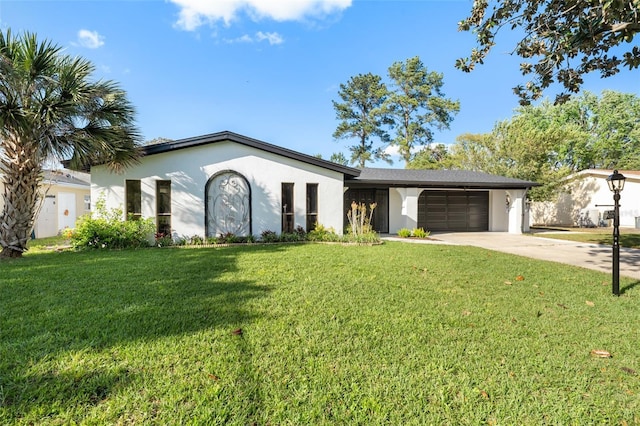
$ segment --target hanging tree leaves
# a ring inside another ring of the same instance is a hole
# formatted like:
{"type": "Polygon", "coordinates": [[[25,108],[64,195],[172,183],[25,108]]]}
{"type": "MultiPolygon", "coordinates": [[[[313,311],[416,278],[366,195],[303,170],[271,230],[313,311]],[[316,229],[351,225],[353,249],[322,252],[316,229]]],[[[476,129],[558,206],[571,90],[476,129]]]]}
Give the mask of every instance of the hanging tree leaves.
{"type": "Polygon", "coordinates": [[[570,93],[577,93],[583,83],[583,75],[598,71],[603,79],[619,72],[621,67],[636,69],[640,64],[640,49],[636,46],[630,47],[620,55],[611,51],[614,47],[631,42],[635,34],[640,31],[640,0],[578,0],[574,1],[556,0],[501,0],[497,1],[475,0],[469,17],[459,23],[459,31],[473,31],[477,37],[478,47],[473,49],[469,57],[456,60],[456,67],[469,73],[478,64],[482,64],[495,42],[496,35],[505,27],[510,30],[523,29],[524,35],[512,52],[524,59],[521,68],[523,75],[532,77],[530,81],[513,89],[520,98],[520,103],[525,105],[541,97],[544,90],[555,82],[560,83],[565,91],[556,96],[555,103],[562,103],[569,99],[570,93]]]}

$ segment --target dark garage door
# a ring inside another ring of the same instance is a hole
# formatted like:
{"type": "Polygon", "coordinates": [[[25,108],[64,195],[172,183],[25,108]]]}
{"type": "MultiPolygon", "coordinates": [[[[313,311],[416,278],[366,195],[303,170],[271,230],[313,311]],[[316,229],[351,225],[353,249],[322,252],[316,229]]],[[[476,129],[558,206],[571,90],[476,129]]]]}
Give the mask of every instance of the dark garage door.
{"type": "Polygon", "coordinates": [[[420,195],[418,201],[418,226],[430,231],[488,231],[489,193],[485,191],[470,192],[462,191],[423,191],[420,195]]]}

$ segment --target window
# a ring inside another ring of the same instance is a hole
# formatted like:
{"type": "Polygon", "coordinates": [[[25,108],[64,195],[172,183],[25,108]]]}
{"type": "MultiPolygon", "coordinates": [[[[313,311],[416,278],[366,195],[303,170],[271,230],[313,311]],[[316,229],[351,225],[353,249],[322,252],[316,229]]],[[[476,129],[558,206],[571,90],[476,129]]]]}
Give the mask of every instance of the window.
{"type": "Polygon", "coordinates": [[[156,182],[156,210],[157,230],[158,234],[167,235],[171,235],[171,181],[167,180],[160,180],[156,182]]]}
{"type": "Polygon", "coordinates": [[[142,217],[141,210],[141,180],[125,180],[126,213],[126,218],[138,219],[142,217]]]}
{"type": "Polygon", "coordinates": [[[206,219],[205,226],[205,232],[207,237],[230,234],[241,236],[251,235],[251,188],[245,177],[233,170],[226,170],[218,173],[209,179],[205,188],[206,196],[205,215],[206,219]]]}
{"type": "Polygon", "coordinates": [[[306,201],[306,231],[308,232],[314,229],[318,220],[318,184],[312,184],[307,184],[306,201]]]}
{"type": "Polygon", "coordinates": [[[294,183],[282,183],[282,233],[294,233],[294,225],[295,219],[294,215],[295,211],[294,206],[294,183]]]}
{"type": "Polygon", "coordinates": [[[87,212],[91,210],[91,196],[89,195],[84,195],[84,210],[87,212]]]}

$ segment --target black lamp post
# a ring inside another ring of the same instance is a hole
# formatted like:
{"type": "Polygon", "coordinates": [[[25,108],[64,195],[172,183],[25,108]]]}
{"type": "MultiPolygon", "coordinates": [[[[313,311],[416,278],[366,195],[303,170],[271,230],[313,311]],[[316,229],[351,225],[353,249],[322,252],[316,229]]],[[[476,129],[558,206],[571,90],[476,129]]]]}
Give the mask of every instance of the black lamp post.
{"type": "Polygon", "coordinates": [[[606,180],[610,190],[614,193],[614,207],[613,240],[613,252],[612,291],[614,295],[619,296],[620,293],[619,284],[619,208],[620,192],[623,190],[626,177],[617,171],[619,170],[614,170],[612,174],[608,176],[606,180]]]}

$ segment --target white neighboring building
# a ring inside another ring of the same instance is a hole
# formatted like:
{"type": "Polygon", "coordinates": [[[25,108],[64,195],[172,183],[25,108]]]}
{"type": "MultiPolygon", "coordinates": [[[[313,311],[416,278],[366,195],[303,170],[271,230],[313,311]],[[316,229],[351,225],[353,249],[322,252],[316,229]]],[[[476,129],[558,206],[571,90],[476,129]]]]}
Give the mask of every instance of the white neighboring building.
{"type": "MultiPolygon", "coordinates": [[[[535,202],[531,204],[530,220],[531,225],[579,226],[588,227],[605,225],[610,226],[610,221],[606,219],[605,211],[613,210],[613,194],[609,189],[606,179],[614,170],[588,169],[569,176],[569,184],[565,192],[559,195],[557,202],[535,202]]],[[[626,178],[620,201],[620,226],[627,227],[635,227],[638,222],[636,218],[640,217],[640,171],[624,171],[620,171],[626,178]]]]}
{"type": "Polygon", "coordinates": [[[382,233],[395,233],[402,228],[422,227],[431,231],[498,231],[518,233],[529,230],[525,199],[527,190],[536,183],[473,172],[384,169],[357,169],[334,163],[230,132],[220,132],[212,134],[144,147],[139,164],[130,167],[121,175],[110,173],[105,166],[97,165],[91,167],[91,196],[96,201],[104,196],[107,208],[123,208],[124,214],[156,219],[157,233],[175,236],[216,236],[227,233],[259,236],[263,231],[290,232],[299,227],[309,231],[316,222],[341,233],[347,221],[346,212],[353,201],[377,204],[373,222],[374,229],[382,233]]]}
{"type": "MultiPolygon", "coordinates": [[[[38,238],[55,236],[66,228],[74,228],[77,219],[84,214],[89,214],[91,206],[90,187],[90,174],[66,169],[60,170],[44,170],[44,177],[41,187],[41,203],[38,207],[39,211],[34,224],[33,234],[38,238]]],[[[2,208],[3,201],[0,196],[0,208],[2,208]]],[[[0,181],[0,191],[3,185],[0,181]]]]}

